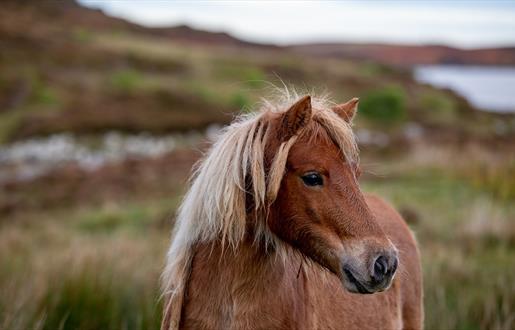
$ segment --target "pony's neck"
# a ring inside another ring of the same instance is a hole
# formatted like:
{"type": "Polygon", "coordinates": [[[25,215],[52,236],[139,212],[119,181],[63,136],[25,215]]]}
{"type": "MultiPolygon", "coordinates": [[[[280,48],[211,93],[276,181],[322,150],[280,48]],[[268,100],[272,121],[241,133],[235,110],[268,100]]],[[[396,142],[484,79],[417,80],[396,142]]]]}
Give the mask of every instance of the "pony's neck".
{"type": "Polygon", "coordinates": [[[203,255],[203,250],[209,250],[209,255],[207,260],[213,260],[226,267],[235,269],[240,268],[251,269],[256,272],[270,268],[284,268],[286,263],[291,262],[291,260],[285,260],[285,252],[281,250],[285,247],[270,246],[265,240],[255,241],[249,237],[238,244],[236,248],[226,245],[222,245],[221,240],[215,240],[197,245],[195,259],[197,254],[203,255]]]}
{"type": "Polygon", "coordinates": [[[276,247],[272,248],[267,246],[265,242],[257,242],[249,239],[243,241],[235,248],[223,246],[219,240],[198,244],[195,249],[193,267],[192,271],[207,269],[213,270],[213,274],[223,283],[232,283],[234,284],[252,281],[253,285],[249,286],[249,290],[253,288],[267,291],[274,290],[269,286],[275,283],[279,283],[286,278],[290,281],[298,279],[299,269],[302,264],[303,260],[298,254],[284,251],[285,247],[276,247]]]}

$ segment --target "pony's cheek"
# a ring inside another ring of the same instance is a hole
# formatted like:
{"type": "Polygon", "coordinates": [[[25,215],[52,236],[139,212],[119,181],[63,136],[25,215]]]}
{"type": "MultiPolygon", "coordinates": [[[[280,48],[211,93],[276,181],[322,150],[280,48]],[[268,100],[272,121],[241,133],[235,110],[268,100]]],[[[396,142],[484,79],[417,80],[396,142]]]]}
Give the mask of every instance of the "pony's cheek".
{"type": "Polygon", "coordinates": [[[309,234],[309,238],[305,237],[301,238],[301,243],[305,246],[304,253],[309,257],[317,262],[322,266],[339,276],[341,276],[341,262],[344,249],[341,241],[337,235],[333,232],[328,231],[327,228],[320,226],[313,226],[309,234]]]}

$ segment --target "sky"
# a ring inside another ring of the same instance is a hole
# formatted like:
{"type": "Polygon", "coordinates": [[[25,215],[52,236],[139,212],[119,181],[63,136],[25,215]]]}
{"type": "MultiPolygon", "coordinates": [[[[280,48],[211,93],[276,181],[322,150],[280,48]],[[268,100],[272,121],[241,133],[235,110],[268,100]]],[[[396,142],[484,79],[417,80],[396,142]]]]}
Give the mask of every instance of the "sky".
{"type": "Polygon", "coordinates": [[[207,1],[106,0],[78,0],[82,5],[101,9],[108,15],[123,18],[142,25],[153,27],[163,27],[184,24],[204,30],[227,32],[234,36],[249,41],[282,45],[309,42],[372,42],[414,44],[441,44],[463,48],[473,48],[503,46],[515,46],[515,0],[494,1],[371,1],[207,1]]]}

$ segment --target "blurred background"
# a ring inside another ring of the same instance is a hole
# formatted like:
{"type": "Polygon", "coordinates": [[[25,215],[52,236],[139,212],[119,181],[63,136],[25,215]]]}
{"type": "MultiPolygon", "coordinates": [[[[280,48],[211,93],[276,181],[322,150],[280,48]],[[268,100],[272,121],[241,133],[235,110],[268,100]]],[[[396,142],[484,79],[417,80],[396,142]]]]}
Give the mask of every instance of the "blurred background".
{"type": "Polygon", "coordinates": [[[361,149],[362,189],[385,196],[404,215],[418,239],[423,257],[426,329],[515,329],[515,3],[511,2],[249,2],[61,1],[9,0],[0,4],[0,329],[153,329],[160,324],[159,278],[175,213],[193,166],[222,127],[240,113],[254,110],[260,99],[284,83],[297,89],[330,94],[334,100],[343,102],[357,95],[361,101],[355,128],[361,149]]]}

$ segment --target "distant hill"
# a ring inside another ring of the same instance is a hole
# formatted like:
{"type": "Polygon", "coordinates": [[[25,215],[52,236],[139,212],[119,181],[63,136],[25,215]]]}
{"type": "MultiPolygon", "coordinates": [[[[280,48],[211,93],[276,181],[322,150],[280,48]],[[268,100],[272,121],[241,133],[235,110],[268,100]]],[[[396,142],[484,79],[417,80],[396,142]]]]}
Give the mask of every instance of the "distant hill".
{"type": "Polygon", "coordinates": [[[164,37],[177,41],[194,44],[221,46],[248,47],[275,49],[283,49],[307,55],[330,57],[336,57],[359,60],[367,60],[395,66],[410,66],[420,64],[453,64],[476,65],[515,65],[515,47],[475,49],[462,49],[439,45],[409,45],[387,44],[325,43],[312,43],[293,45],[286,47],[282,47],[274,45],[255,43],[239,39],[225,32],[215,32],[196,29],[186,25],[161,28],[148,28],[117,18],[106,16],[102,11],[82,7],[71,0],[48,2],[40,2],[32,0],[22,0],[17,3],[45,5],[51,7],[60,12],[61,16],[71,24],[86,26],[96,29],[121,29],[164,37]]]}
{"type": "Polygon", "coordinates": [[[119,19],[107,17],[101,12],[92,10],[86,16],[84,8],[80,8],[80,14],[73,18],[82,22],[97,26],[101,23],[111,22],[113,24],[121,25],[134,31],[141,31],[169,38],[173,40],[195,44],[226,46],[269,48],[282,49],[309,55],[328,57],[336,57],[357,60],[367,60],[395,66],[410,66],[424,64],[448,64],[471,65],[515,65],[515,47],[474,49],[463,49],[439,45],[368,44],[344,43],[314,43],[300,44],[284,47],[250,42],[239,39],[225,32],[214,32],[195,29],[186,25],[162,28],[145,28],[119,19]]]}
{"type": "Polygon", "coordinates": [[[315,43],[299,44],[283,47],[267,44],[256,43],[242,40],[224,32],[215,32],[196,29],[186,25],[158,28],[145,27],[117,18],[107,16],[100,10],[91,9],[82,7],[72,0],[54,1],[21,0],[17,1],[7,0],[7,3],[20,6],[46,8],[46,13],[54,16],[58,15],[63,21],[75,26],[79,25],[97,30],[111,30],[116,29],[168,38],[172,40],[191,44],[195,44],[230,47],[244,47],[288,50],[306,55],[342,58],[356,60],[367,60],[395,66],[409,66],[421,64],[453,64],[476,65],[515,65],[515,47],[475,49],[462,49],[439,45],[405,45],[393,44],[315,43]]]}
{"type": "Polygon", "coordinates": [[[176,40],[191,43],[198,43],[208,45],[228,46],[245,47],[272,48],[280,48],[277,46],[250,42],[239,39],[230,35],[230,34],[223,32],[214,32],[195,29],[186,25],[179,25],[179,26],[163,28],[149,28],[149,32],[176,40]]]}
{"type": "Polygon", "coordinates": [[[348,59],[369,60],[397,66],[410,66],[420,64],[446,64],[481,65],[515,65],[515,47],[505,48],[476,49],[468,50],[436,45],[417,46],[411,45],[371,44],[348,44],[342,43],[326,44],[322,43],[320,44],[312,44],[294,45],[287,48],[290,50],[304,54],[322,56],[348,58],[348,59]]]}
{"type": "Polygon", "coordinates": [[[47,1],[30,0],[5,0],[8,7],[8,10],[14,8],[25,10],[32,8],[37,8],[41,10],[40,14],[54,17],[58,17],[60,22],[65,22],[73,26],[79,26],[91,28],[97,30],[122,30],[168,38],[189,43],[195,43],[224,46],[260,47],[269,48],[275,48],[275,46],[256,43],[241,40],[230,35],[224,32],[219,32],[205,31],[192,28],[186,25],[175,26],[159,28],[153,28],[141,26],[123,19],[105,15],[101,10],[83,7],[73,0],[47,1]]]}

